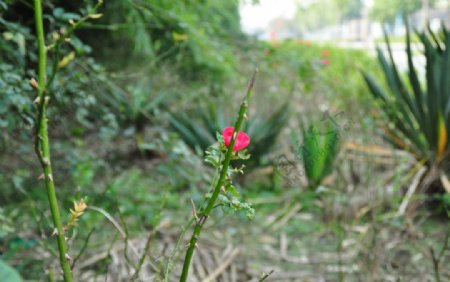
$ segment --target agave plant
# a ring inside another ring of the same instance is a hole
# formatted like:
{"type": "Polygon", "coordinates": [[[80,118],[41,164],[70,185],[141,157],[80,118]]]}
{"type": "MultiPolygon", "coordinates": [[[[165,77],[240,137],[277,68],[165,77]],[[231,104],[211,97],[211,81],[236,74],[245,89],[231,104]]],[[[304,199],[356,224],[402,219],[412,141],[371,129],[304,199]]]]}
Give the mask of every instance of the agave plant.
{"type": "MultiPolygon", "coordinates": [[[[178,133],[187,145],[198,152],[204,152],[215,140],[216,132],[221,132],[223,128],[229,126],[233,116],[228,116],[224,110],[217,106],[225,104],[214,102],[195,110],[195,114],[190,114],[189,116],[185,113],[173,113],[170,118],[170,123],[173,130],[178,133]],[[195,119],[191,118],[194,116],[198,117],[195,119]]],[[[289,114],[288,104],[283,104],[270,115],[262,113],[257,113],[247,122],[243,131],[247,132],[251,139],[252,144],[249,148],[249,152],[252,157],[250,162],[246,161],[246,166],[251,167],[256,167],[263,164],[263,158],[276,143],[277,138],[287,122],[289,114]]]]}
{"type": "MultiPolygon", "coordinates": [[[[408,64],[408,72],[404,77],[399,71],[394,61],[392,51],[386,35],[386,42],[389,59],[387,59],[381,49],[377,48],[378,59],[384,73],[388,89],[383,88],[370,74],[362,73],[372,94],[380,103],[381,108],[390,122],[390,126],[384,128],[388,140],[397,147],[408,151],[414,155],[417,160],[424,161],[427,165],[428,171],[440,171],[449,160],[449,151],[448,134],[450,127],[450,35],[448,30],[444,27],[438,32],[433,32],[429,29],[423,32],[416,32],[422,46],[426,60],[425,77],[420,79],[413,62],[413,53],[411,45],[411,32],[407,27],[406,52],[408,64]]],[[[433,173],[434,181],[439,174],[433,173]]]]}
{"type": "Polygon", "coordinates": [[[303,137],[303,141],[297,149],[300,158],[303,162],[306,177],[308,181],[308,186],[311,188],[317,188],[322,182],[324,178],[332,172],[333,165],[339,151],[339,133],[338,129],[334,127],[330,127],[323,131],[321,131],[319,127],[315,125],[310,125],[307,130],[303,124],[301,127],[303,137]]]}
{"type": "Polygon", "coordinates": [[[136,83],[124,90],[113,83],[110,83],[110,95],[108,99],[104,101],[104,104],[108,106],[111,111],[117,115],[118,121],[123,128],[126,128],[126,131],[132,134],[135,139],[137,147],[141,150],[144,143],[144,131],[146,126],[153,121],[158,112],[168,100],[168,96],[165,92],[154,89],[151,86],[147,81],[143,83],[136,83]]]}

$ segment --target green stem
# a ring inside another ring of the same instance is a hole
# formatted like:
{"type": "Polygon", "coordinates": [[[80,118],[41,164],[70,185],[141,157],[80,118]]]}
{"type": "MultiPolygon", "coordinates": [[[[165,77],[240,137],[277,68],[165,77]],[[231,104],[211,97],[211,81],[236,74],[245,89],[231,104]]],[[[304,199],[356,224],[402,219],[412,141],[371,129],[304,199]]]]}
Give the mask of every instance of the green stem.
{"type": "Polygon", "coordinates": [[[37,121],[37,132],[35,148],[44,172],[44,178],[53,222],[57,231],[57,239],[59,251],[59,256],[60,262],[63,272],[65,282],[73,282],[72,275],[68,259],[66,258],[67,248],[56,195],[53,179],[52,168],[50,160],[50,147],[48,135],[48,131],[46,113],[46,105],[47,103],[45,95],[46,75],[46,48],[44,40],[44,36],[41,0],[34,0],[36,30],[38,41],[39,58],[38,75],[38,101],[39,107],[37,121]]]}
{"type": "Polygon", "coordinates": [[[224,182],[226,178],[229,165],[231,159],[236,138],[239,130],[243,122],[248,106],[249,99],[253,88],[256,75],[257,71],[255,71],[249,83],[246,96],[240,107],[238,117],[234,127],[234,132],[227,151],[226,152],[219,178],[215,187],[212,195],[208,202],[207,206],[201,213],[200,218],[196,222],[193,233],[191,237],[188,249],[185,258],[181,277],[179,282],[184,282],[188,279],[188,274],[191,261],[197,242],[203,228],[203,226],[210,214],[219,195],[224,182]]]}

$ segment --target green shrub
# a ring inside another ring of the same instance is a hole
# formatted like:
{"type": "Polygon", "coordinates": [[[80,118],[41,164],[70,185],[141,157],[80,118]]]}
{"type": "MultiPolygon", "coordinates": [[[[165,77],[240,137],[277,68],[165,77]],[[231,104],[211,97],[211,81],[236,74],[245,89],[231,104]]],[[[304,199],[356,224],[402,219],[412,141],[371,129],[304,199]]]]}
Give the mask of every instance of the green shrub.
{"type": "Polygon", "coordinates": [[[278,85],[292,85],[296,80],[298,85],[292,91],[300,91],[305,94],[303,97],[313,98],[316,97],[324,98],[335,107],[340,108],[350,109],[355,112],[365,113],[370,104],[366,94],[367,90],[367,86],[360,76],[360,70],[363,69],[372,72],[378,77],[379,73],[377,67],[377,62],[363,50],[356,50],[305,41],[291,41],[281,42],[278,47],[268,46],[266,50],[266,54],[263,66],[268,68],[271,75],[270,80],[280,79],[278,85]],[[278,76],[272,77],[274,70],[278,76]]]}
{"type": "Polygon", "coordinates": [[[324,131],[319,125],[309,125],[308,129],[302,124],[302,133],[303,137],[301,145],[297,148],[300,159],[302,160],[308,182],[309,188],[316,188],[321,184],[322,180],[332,172],[333,165],[339,151],[339,131],[334,127],[327,127],[324,131]]]}
{"type": "Polygon", "coordinates": [[[407,80],[398,69],[394,61],[388,38],[386,37],[389,58],[387,59],[381,49],[378,48],[378,59],[384,73],[388,88],[384,88],[368,72],[364,72],[364,77],[374,97],[380,104],[380,108],[388,119],[390,123],[384,127],[387,139],[396,146],[410,152],[419,160],[424,160],[430,165],[440,166],[449,162],[448,153],[449,148],[448,135],[450,127],[450,35],[448,30],[444,28],[438,33],[428,31],[416,33],[423,47],[426,60],[425,81],[421,81],[413,62],[414,57],[410,37],[410,31],[407,32],[406,49],[408,64],[407,80]]]}
{"type": "Polygon", "coordinates": [[[105,2],[104,15],[98,25],[100,29],[87,30],[83,32],[83,39],[89,44],[93,46],[94,52],[101,61],[115,69],[121,69],[125,66],[131,69],[141,68],[166,62],[170,63],[186,80],[209,81],[215,84],[221,84],[227,76],[233,75],[237,63],[234,54],[234,45],[232,40],[245,38],[241,32],[239,22],[238,1],[234,0],[230,1],[213,0],[200,2],[178,1],[145,1],[141,0],[133,1],[114,0],[105,2]]]}

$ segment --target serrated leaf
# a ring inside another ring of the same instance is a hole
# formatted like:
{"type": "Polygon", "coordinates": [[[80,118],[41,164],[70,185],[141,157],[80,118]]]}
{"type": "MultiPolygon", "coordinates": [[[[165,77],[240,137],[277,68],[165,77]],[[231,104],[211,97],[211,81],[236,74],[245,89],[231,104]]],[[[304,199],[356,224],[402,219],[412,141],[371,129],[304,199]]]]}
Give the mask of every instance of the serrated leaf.
{"type": "Polygon", "coordinates": [[[240,193],[239,193],[234,185],[229,185],[226,190],[231,194],[236,197],[240,197],[240,193]]]}
{"type": "Polygon", "coordinates": [[[221,133],[217,131],[216,133],[216,137],[217,141],[221,142],[219,143],[224,143],[224,141],[223,137],[221,133]]]}
{"type": "Polygon", "coordinates": [[[230,198],[229,198],[225,195],[221,194],[220,196],[219,194],[219,201],[221,202],[222,206],[222,207],[226,207],[231,209],[236,212],[243,212],[248,219],[251,220],[253,219],[255,215],[255,211],[251,206],[251,204],[247,203],[243,203],[239,201],[240,200],[234,197],[230,198]]]}
{"type": "Polygon", "coordinates": [[[241,150],[243,151],[239,151],[238,154],[238,158],[242,160],[246,160],[250,158],[251,157],[250,153],[249,155],[247,150],[241,150]]]}

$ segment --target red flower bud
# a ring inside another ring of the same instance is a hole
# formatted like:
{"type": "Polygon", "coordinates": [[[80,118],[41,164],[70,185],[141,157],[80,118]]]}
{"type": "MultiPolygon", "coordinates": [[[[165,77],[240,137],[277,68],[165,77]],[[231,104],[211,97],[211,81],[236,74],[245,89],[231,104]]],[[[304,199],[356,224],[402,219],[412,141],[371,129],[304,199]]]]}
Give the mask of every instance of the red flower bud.
{"type": "MultiPolygon", "coordinates": [[[[245,148],[249,145],[250,141],[250,138],[246,133],[239,131],[236,138],[235,143],[233,147],[233,151],[239,151],[245,148]]],[[[225,128],[222,133],[223,138],[227,147],[229,147],[233,135],[234,129],[233,125],[229,127],[225,128]]]]}

